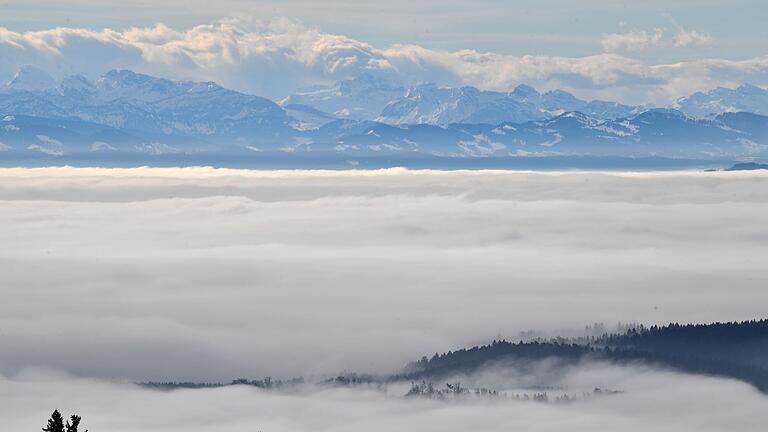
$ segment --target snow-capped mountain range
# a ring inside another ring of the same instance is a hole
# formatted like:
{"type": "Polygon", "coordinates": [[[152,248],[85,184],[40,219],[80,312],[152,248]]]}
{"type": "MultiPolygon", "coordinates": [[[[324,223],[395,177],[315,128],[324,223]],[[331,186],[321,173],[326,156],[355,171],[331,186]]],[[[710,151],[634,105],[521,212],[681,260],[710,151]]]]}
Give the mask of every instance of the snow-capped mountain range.
{"type": "Polygon", "coordinates": [[[720,87],[706,92],[697,92],[692,95],[678,100],[673,107],[678,109],[693,117],[710,117],[726,112],[750,112],[763,115],[768,115],[768,90],[749,84],[743,84],[734,89],[720,87]]]}
{"type": "Polygon", "coordinates": [[[173,154],[228,154],[249,159],[267,154],[330,155],[343,158],[431,156],[445,158],[479,157],[584,156],[655,157],[724,160],[767,160],[768,152],[768,91],[747,84],[734,89],[721,88],[680,99],[673,108],[657,109],[603,101],[585,101],[559,89],[543,93],[522,84],[510,92],[483,91],[472,87],[440,87],[432,83],[408,87],[367,74],[326,87],[318,87],[286,97],[277,103],[267,99],[230,90],[211,82],[174,81],[123,70],[114,70],[92,80],[82,76],[69,76],[58,82],[41,70],[26,66],[0,90],[0,159],[20,154],[50,158],[68,155],[173,154]]]}
{"type": "Polygon", "coordinates": [[[340,81],[331,86],[320,86],[294,94],[280,101],[281,105],[291,112],[305,111],[307,106],[313,110],[322,113],[325,119],[373,120],[381,115],[383,109],[391,102],[405,95],[407,90],[403,85],[388,80],[376,78],[369,74],[365,73],[356,78],[340,81]]]}
{"type": "Polygon", "coordinates": [[[522,85],[507,93],[479,90],[473,87],[442,88],[432,84],[424,84],[411,89],[403,96],[387,104],[380,115],[376,120],[390,124],[431,124],[444,125],[454,123],[476,123],[497,124],[505,122],[522,123],[554,117],[565,112],[579,111],[599,119],[612,119],[629,116],[643,111],[642,107],[633,107],[605,101],[583,101],[566,92],[557,90],[541,94],[530,86],[522,85]]]}

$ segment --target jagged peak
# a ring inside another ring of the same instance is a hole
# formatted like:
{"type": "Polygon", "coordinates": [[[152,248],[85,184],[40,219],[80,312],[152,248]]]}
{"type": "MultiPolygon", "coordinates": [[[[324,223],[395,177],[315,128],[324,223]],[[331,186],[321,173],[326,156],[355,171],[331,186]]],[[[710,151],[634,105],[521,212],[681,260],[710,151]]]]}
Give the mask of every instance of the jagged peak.
{"type": "Polygon", "coordinates": [[[415,98],[422,97],[423,95],[437,91],[439,88],[437,84],[432,82],[418,84],[418,85],[408,88],[406,94],[403,96],[406,98],[415,98]]]}
{"type": "Polygon", "coordinates": [[[684,119],[690,119],[683,111],[671,108],[652,108],[640,113],[630,118],[633,120],[639,120],[656,117],[662,117],[684,119]]]}
{"type": "Polygon", "coordinates": [[[761,94],[766,93],[766,90],[760,87],[754,85],[750,83],[744,83],[740,85],[735,89],[740,93],[749,94],[761,94]]]}
{"type": "Polygon", "coordinates": [[[588,115],[579,111],[567,111],[555,117],[558,118],[575,118],[581,120],[585,120],[590,119],[592,118],[588,115]]]}
{"type": "Polygon", "coordinates": [[[18,69],[18,70],[14,76],[6,85],[6,87],[13,90],[26,91],[45,90],[57,87],[57,83],[52,76],[42,69],[32,65],[25,65],[18,69]]]}
{"type": "Polygon", "coordinates": [[[520,84],[513,89],[512,94],[519,97],[540,96],[540,93],[533,87],[526,84],[520,84]]]}
{"type": "Polygon", "coordinates": [[[72,90],[80,90],[93,89],[94,85],[88,78],[83,75],[71,75],[64,78],[59,86],[63,89],[72,90]]]}
{"type": "Polygon", "coordinates": [[[151,78],[149,75],[138,73],[134,71],[126,69],[111,69],[101,76],[104,78],[113,79],[115,80],[136,77],[140,77],[151,78]]]}
{"type": "Polygon", "coordinates": [[[133,87],[146,85],[171,87],[190,88],[200,83],[192,81],[178,81],[141,73],[126,69],[112,69],[103,75],[97,80],[97,84],[104,86],[129,88],[133,87]]]}
{"type": "Polygon", "coordinates": [[[566,91],[559,89],[553,89],[555,90],[550,90],[545,92],[544,95],[561,96],[567,96],[576,97],[570,93],[566,91]]]}

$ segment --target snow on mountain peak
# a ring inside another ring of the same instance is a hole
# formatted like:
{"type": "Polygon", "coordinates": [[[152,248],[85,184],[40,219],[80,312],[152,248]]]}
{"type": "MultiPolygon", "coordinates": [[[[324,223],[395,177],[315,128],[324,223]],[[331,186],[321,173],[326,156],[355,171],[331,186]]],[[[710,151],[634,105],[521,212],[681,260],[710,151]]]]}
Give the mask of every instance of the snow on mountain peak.
{"type": "Polygon", "coordinates": [[[316,87],[306,91],[296,93],[287,97],[279,103],[284,106],[293,105],[302,105],[311,107],[326,115],[357,120],[369,120],[377,117],[388,103],[404,95],[407,90],[400,84],[368,73],[364,73],[354,78],[342,80],[330,86],[316,87]]]}
{"type": "Polygon", "coordinates": [[[11,80],[6,84],[6,88],[10,90],[21,91],[35,91],[52,89],[57,86],[57,82],[48,73],[41,69],[31,65],[27,65],[20,68],[11,80]]]}
{"type": "Polygon", "coordinates": [[[680,99],[672,106],[681,110],[691,117],[705,118],[725,112],[743,111],[752,112],[764,115],[768,114],[768,90],[751,84],[742,84],[735,89],[720,87],[704,92],[698,92],[680,99]]]}
{"type": "Polygon", "coordinates": [[[61,90],[66,91],[89,92],[94,90],[95,88],[94,84],[83,75],[72,75],[64,78],[59,86],[61,90]]]}
{"type": "MultiPolygon", "coordinates": [[[[94,81],[82,76],[68,76],[56,87],[43,91],[8,91],[0,99],[0,140],[15,148],[38,153],[90,151],[165,153],[172,151],[216,151],[237,153],[241,151],[312,151],[356,155],[415,152],[432,155],[454,155],[488,157],[510,154],[611,155],[645,156],[652,154],[679,157],[714,157],[709,142],[719,145],[717,157],[768,154],[768,147],[759,146],[768,138],[768,117],[738,113],[698,121],[678,110],[656,109],[635,115],[644,108],[597,100],[586,102],[565,91],[554,90],[543,93],[523,84],[510,92],[486,91],[471,87],[447,87],[432,83],[406,88],[369,74],[289,97],[283,108],[266,99],[229,90],[212,82],[173,81],[132,72],[114,70],[94,81]]],[[[768,109],[767,91],[750,84],[733,89],[719,88],[681,100],[682,110],[689,106],[709,112],[746,110],[751,107],[768,109]]],[[[52,83],[32,68],[19,73],[13,85],[22,89],[25,83],[52,83]]]]}
{"type": "Polygon", "coordinates": [[[749,83],[745,83],[738,86],[736,90],[740,93],[745,94],[751,94],[760,95],[768,92],[764,89],[749,83]]]}

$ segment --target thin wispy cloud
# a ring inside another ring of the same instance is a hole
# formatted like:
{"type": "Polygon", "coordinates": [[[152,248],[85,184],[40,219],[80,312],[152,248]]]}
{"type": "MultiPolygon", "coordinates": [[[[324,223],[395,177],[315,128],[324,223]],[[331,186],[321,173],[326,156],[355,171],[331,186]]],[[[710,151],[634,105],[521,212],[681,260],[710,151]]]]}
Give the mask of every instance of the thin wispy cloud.
{"type": "Polygon", "coordinates": [[[703,33],[693,30],[687,30],[683,28],[680,28],[674,37],[674,47],[704,47],[712,45],[714,39],[709,33],[703,33]]]}
{"type": "Polygon", "coordinates": [[[614,33],[604,35],[600,43],[607,52],[627,52],[638,51],[654,47],[658,47],[662,42],[663,30],[656,28],[652,32],[640,31],[631,31],[624,33],[614,33]]]}
{"type": "Polygon", "coordinates": [[[687,48],[701,48],[711,46],[715,40],[709,33],[701,32],[694,30],[688,30],[679,24],[674,22],[677,28],[675,33],[670,37],[665,37],[665,30],[660,28],[656,28],[652,31],[645,31],[633,30],[621,33],[614,33],[604,34],[601,40],[601,45],[606,52],[619,53],[630,53],[652,49],[687,48]]]}

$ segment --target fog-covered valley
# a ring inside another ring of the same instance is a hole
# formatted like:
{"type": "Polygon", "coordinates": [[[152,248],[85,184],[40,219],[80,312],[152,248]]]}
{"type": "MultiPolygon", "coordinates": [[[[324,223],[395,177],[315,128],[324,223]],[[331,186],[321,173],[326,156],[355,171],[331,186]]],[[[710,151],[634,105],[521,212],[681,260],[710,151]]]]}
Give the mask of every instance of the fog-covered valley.
{"type": "Polygon", "coordinates": [[[85,426],[95,431],[182,430],[398,430],[521,429],[719,430],[739,424],[739,430],[759,430],[767,398],[745,382],[673,371],[662,365],[584,360],[556,369],[544,361],[523,369],[494,365],[464,376],[434,382],[440,387],[455,380],[512,394],[545,390],[580,395],[599,388],[620,392],[558,404],[509,399],[449,401],[405,397],[408,381],[377,386],[318,386],[325,377],[346,372],[388,374],[425,355],[524,336],[583,336],[585,325],[627,323],[658,324],[763,319],[768,298],[764,260],[768,238],[768,176],[763,172],[675,172],[633,173],[470,171],[258,171],[199,168],[80,169],[82,168],[0,169],[0,346],[0,417],[11,418],[11,430],[35,429],[53,408],[83,414],[85,426]],[[236,377],[286,379],[303,375],[306,384],[286,391],[269,391],[252,386],[166,391],[138,386],[133,382],[160,381],[228,382],[236,377]]]}
{"type": "MultiPolygon", "coordinates": [[[[161,391],[144,389],[131,383],[77,378],[36,370],[28,370],[11,378],[0,378],[0,400],[5,424],[12,430],[35,430],[55,407],[66,413],[77,412],[84,416],[84,427],[118,432],[199,430],[204,431],[390,431],[415,429],[429,431],[485,430],[490,431],[525,430],[549,431],[606,429],[628,431],[723,431],[735,426],[741,431],[762,431],[766,420],[766,397],[744,383],[694,375],[685,375],[642,367],[618,367],[602,364],[590,364],[566,370],[555,380],[565,387],[564,393],[577,395],[606,383],[624,390],[620,394],[592,395],[568,402],[521,400],[508,397],[441,400],[403,397],[408,385],[392,385],[384,389],[306,386],[289,392],[269,391],[247,386],[237,386],[214,389],[161,391]]],[[[532,391],[516,388],[527,379],[492,369],[470,379],[469,383],[494,383],[512,394],[532,391]]]]}

